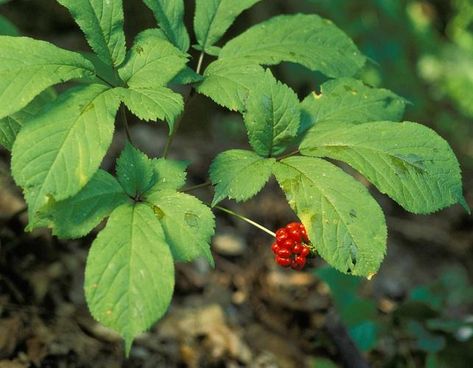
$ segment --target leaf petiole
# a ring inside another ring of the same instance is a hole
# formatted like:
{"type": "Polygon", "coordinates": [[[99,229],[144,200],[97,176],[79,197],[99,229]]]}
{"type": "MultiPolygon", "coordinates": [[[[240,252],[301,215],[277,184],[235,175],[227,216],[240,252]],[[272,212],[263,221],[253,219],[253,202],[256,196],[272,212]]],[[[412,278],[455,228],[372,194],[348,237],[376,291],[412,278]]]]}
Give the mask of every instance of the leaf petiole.
{"type": "Polygon", "coordinates": [[[219,206],[214,206],[214,208],[216,208],[222,211],[248,223],[252,225],[265,232],[273,237],[276,237],[276,234],[270,230],[254,221],[244,216],[234,212],[233,211],[223,207],[219,206]]]}

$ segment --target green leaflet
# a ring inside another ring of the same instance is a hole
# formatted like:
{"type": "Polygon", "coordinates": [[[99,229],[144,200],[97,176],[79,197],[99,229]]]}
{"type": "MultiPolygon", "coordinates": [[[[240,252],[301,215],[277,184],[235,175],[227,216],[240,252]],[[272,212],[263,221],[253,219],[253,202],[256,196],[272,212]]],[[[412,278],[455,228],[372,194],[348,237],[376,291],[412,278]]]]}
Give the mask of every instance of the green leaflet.
{"type": "Polygon", "coordinates": [[[377,272],[385,254],[387,233],[385,221],[382,210],[363,185],[334,165],[321,159],[306,157],[291,157],[278,162],[274,167],[274,173],[280,185],[286,194],[289,203],[306,227],[310,238],[320,255],[332,266],[345,273],[368,277],[377,272]]]}
{"type": "Polygon", "coordinates": [[[54,235],[63,239],[71,239],[83,237],[92,231],[105,217],[109,216],[114,209],[130,200],[116,179],[108,173],[102,170],[98,170],[85,187],[78,193],[74,196],[59,202],[52,204],[50,208],[45,211],[54,235]]]}
{"type": "Polygon", "coordinates": [[[102,85],[85,85],[69,90],[49,105],[48,113],[36,116],[24,126],[18,135],[12,150],[12,171],[15,182],[25,190],[30,212],[30,222],[29,229],[35,228],[35,215],[40,208],[52,200],[57,201],[63,200],[79,192],[87,183],[96,172],[112,140],[115,116],[119,103],[113,91],[102,85]]]}
{"type": "Polygon", "coordinates": [[[217,60],[211,63],[206,69],[204,73],[204,79],[197,87],[198,92],[210,98],[216,103],[233,111],[244,111],[249,91],[265,78],[265,74],[263,68],[244,59],[232,59],[230,60],[217,60]]]}
{"type": "Polygon", "coordinates": [[[212,183],[215,187],[215,195],[211,205],[214,206],[227,197],[239,201],[244,201],[249,199],[259,192],[272,175],[272,168],[276,160],[271,158],[267,159],[259,156],[253,152],[244,150],[231,150],[219,154],[212,163],[210,170],[210,176],[212,183]]]}
{"type": "Polygon", "coordinates": [[[209,48],[213,46],[224,34],[233,23],[236,18],[244,11],[261,0],[241,0],[237,1],[231,0],[197,0],[194,22],[194,28],[200,50],[207,52],[209,48]]]}
{"type": "Polygon", "coordinates": [[[200,82],[203,80],[203,76],[202,76],[189,67],[186,67],[178,73],[170,82],[170,84],[185,85],[200,82]]]}
{"type": "Polygon", "coordinates": [[[300,149],[303,154],[330,158],[345,161],[365,176],[382,192],[387,194],[407,210],[414,213],[430,213],[458,202],[468,209],[463,197],[460,168],[457,160],[448,143],[430,129],[422,125],[408,122],[401,123],[383,122],[374,122],[342,129],[330,131],[322,134],[310,132],[302,143],[300,149]]]}
{"type": "Polygon", "coordinates": [[[62,83],[72,79],[89,77],[95,74],[93,66],[90,62],[79,54],[59,48],[49,43],[24,37],[0,36],[0,100],[9,102],[0,104],[0,119],[13,114],[27,105],[39,94],[47,88],[58,83],[62,83]]]}
{"type": "Polygon", "coordinates": [[[195,197],[184,193],[175,192],[174,190],[165,190],[156,192],[151,195],[147,196],[147,200],[154,205],[155,214],[163,227],[167,242],[171,249],[173,256],[176,261],[188,262],[193,260],[198,257],[205,257],[213,267],[214,263],[209,244],[211,236],[214,234],[215,224],[214,216],[211,210],[199,200],[195,197]]]}
{"type": "Polygon", "coordinates": [[[152,10],[159,26],[172,44],[174,45],[184,52],[188,50],[190,43],[189,36],[184,23],[184,0],[143,0],[146,5],[152,10]]]}
{"type": "Polygon", "coordinates": [[[122,88],[117,88],[116,91],[129,110],[136,116],[142,120],[149,121],[164,120],[169,123],[170,130],[171,132],[175,121],[183,111],[184,103],[182,96],[165,87],[155,87],[153,88],[136,88],[132,89],[122,88]]]}
{"type": "Polygon", "coordinates": [[[157,29],[151,29],[140,33],[136,38],[132,48],[127,56],[125,64],[119,70],[120,77],[125,81],[128,87],[132,89],[137,88],[153,88],[167,85],[185,66],[187,61],[187,55],[176,48],[165,39],[161,31],[157,29]]]}
{"type": "Polygon", "coordinates": [[[153,168],[153,161],[150,159],[143,153],[128,143],[127,143],[125,147],[117,161],[116,169],[118,181],[129,196],[133,198],[138,198],[143,194],[151,187],[155,184],[156,180],[153,168]]]}
{"type": "Polygon", "coordinates": [[[251,145],[256,153],[264,157],[270,157],[281,154],[294,139],[298,132],[300,121],[300,114],[299,99],[293,90],[275,79],[269,70],[266,70],[264,79],[253,87],[250,91],[246,105],[246,111],[244,115],[244,119],[251,145]]]}
{"type": "Polygon", "coordinates": [[[9,150],[11,150],[17,135],[23,125],[30,120],[48,103],[52,101],[56,98],[56,92],[52,89],[48,89],[40,94],[23,109],[10,116],[0,119],[0,144],[9,150]]]}
{"type": "Polygon", "coordinates": [[[316,124],[327,123],[326,127],[330,130],[330,126],[341,123],[348,124],[357,124],[376,121],[400,121],[404,113],[406,101],[389,90],[368,87],[360,81],[349,78],[340,78],[342,79],[332,80],[325,83],[321,86],[321,94],[319,95],[312,93],[301,103],[302,113],[302,130],[304,131],[316,124]]]}
{"type": "Polygon", "coordinates": [[[155,192],[170,189],[175,191],[183,187],[186,181],[186,170],[188,163],[184,161],[178,161],[161,158],[159,159],[154,159],[153,162],[156,183],[147,191],[147,196],[154,194],[155,192]]]}
{"type": "Polygon", "coordinates": [[[365,58],[347,35],[340,30],[330,21],[313,14],[296,14],[294,15],[283,15],[275,17],[252,27],[242,34],[228,42],[222,49],[219,55],[219,59],[243,58],[259,64],[274,65],[284,61],[298,63],[314,71],[319,71],[329,77],[335,77],[352,76],[365,64],[365,58]]]}
{"type": "Polygon", "coordinates": [[[111,215],[104,230],[101,231],[92,245],[88,256],[85,273],[85,296],[91,313],[97,321],[119,333],[125,340],[127,354],[129,353],[134,337],[149,328],[157,320],[164,315],[170,303],[174,286],[174,266],[172,256],[164,236],[162,228],[152,209],[146,204],[126,204],[117,208],[111,215]]]}
{"type": "Polygon", "coordinates": [[[68,9],[85,35],[91,47],[103,62],[110,65],[119,66],[124,60],[126,52],[125,37],[123,28],[124,20],[122,0],[59,0],[57,1],[68,9]]]}

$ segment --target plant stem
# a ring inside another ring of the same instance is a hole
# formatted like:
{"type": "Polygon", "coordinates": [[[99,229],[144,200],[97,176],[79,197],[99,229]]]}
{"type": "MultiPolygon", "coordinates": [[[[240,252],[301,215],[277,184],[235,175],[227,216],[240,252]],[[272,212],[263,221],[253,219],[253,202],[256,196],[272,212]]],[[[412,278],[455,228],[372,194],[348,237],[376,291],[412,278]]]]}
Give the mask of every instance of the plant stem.
{"type": "Polygon", "coordinates": [[[186,188],[181,191],[184,192],[188,192],[203,188],[205,188],[210,186],[213,184],[209,181],[207,181],[207,182],[186,188]]]}
{"type": "Polygon", "coordinates": [[[126,112],[123,104],[120,107],[120,116],[125,129],[126,135],[129,142],[133,145],[133,142],[130,131],[126,115],[126,112]]]}
{"type": "Polygon", "coordinates": [[[246,217],[232,211],[226,208],[220,206],[216,206],[213,208],[216,208],[224,212],[240,219],[252,225],[265,232],[273,237],[276,237],[276,234],[270,230],[263,226],[251,220],[246,217]]]}
{"type": "MultiPolygon", "coordinates": [[[[181,124],[187,106],[194,95],[195,92],[192,86],[189,92],[184,100],[184,110],[180,117],[178,118],[171,131],[165,146],[163,153],[163,158],[167,158],[171,146],[174,140],[176,134],[181,124]]],[[[200,73],[203,63],[205,53],[201,51],[198,61],[196,72],[198,74],[200,73]]]]}
{"type": "Polygon", "coordinates": [[[196,73],[199,74],[201,70],[203,64],[204,56],[205,55],[203,51],[202,51],[200,55],[199,56],[198,62],[196,70],[196,73]]]}
{"type": "Polygon", "coordinates": [[[278,161],[280,161],[286,158],[296,155],[300,153],[300,150],[298,149],[296,150],[291,152],[287,154],[281,156],[276,159],[278,161]]]}

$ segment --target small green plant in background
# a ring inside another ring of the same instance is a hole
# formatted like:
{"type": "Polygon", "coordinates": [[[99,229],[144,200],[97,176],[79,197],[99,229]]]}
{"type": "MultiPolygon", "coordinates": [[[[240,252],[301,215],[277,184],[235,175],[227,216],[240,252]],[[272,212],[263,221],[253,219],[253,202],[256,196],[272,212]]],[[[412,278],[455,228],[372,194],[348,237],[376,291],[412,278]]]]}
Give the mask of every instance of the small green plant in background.
{"type": "Polygon", "coordinates": [[[361,296],[359,290],[362,282],[361,278],[344,275],[329,267],[324,267],[315,271],[316,275],[329,286],[333,301],[343,323],[347,328],[350,336],[361,351],[369,353],[379,350],[386,354],[383,358],[383,366],[394,367],[400,366],[413,367],[419,366],[419,360],[427,368],[446,367],[464,367],[465,362],[473,357],[473,314],[460,319],[454,316],[455,311],[473,304],[473,287],[469,281],[467,271],[459,266],[445,268],[438,279],[429,284],[414,287],[403,301],[393,304],[391,312],[380,311],[376,301],[372,298],[361,296]]]}
{"type": "Polygon", "coordinates": [[[184,1],[143,0],[156,17],[159,28],[142,31],[128,50],[123,29],[124,17],[121,0],[58,0],[72,14],[95,54],[81,54],[59,48],[49,43],[25,37],[0,36],[0,143],[12,153],[12,175],[22,189],[28,206],[29,230],[47,226],[61,239],[84,237],[107,218],[106,226],[99,233],[90,250],[85,271],[85,295],[91,314],[99,321],[122,335],[129,353],[134,337],[149,328],[168,309],[174,289],[174,262],[187,262],[201,256],[214,264],[209,244],[215,228],[213,211],[224,198],[245,201],[257,194],[274,174],[290,205],[302,222],[317,253],[338,271],[370,278],[378,271],[386,251],[387,231],[383,212],[366,187],[326,158],[346,162],[409,212],[424,214],[458,203],[469,210],[463,196],[459,163],[447,142],[426,126],[402,120],[406,100],[387,90],[370,87],[354,78],[367,61],[354,44],[335,24],[314,14],[281,15],[254,26],[222,46],[218,43],[238,15],[260,1],[196,0],[194,23],[196,59],[190,59],[190,35],[183,22],[184,1]],[[182,189],[186,181],[186,163],[167,159],[187,102],[194,93],[201,93],[225,108],[242,113],[248,136],[250,149],[222,151],[210,165],[209,177],[216,193],[210,207],[182,189]],[[126,119],[125,108],[143,121],[166,121],[169,127],[169,139],[161,157],[152,158],[135,148],[126,119]],[[292,88],[278,80],[268,67],[283,62],[296,63],[325,75],[330,80],[301,101],[292,88]],[[99,168],[114,136],[116,120],[126,129],[128,141],[117,162],[115,175],[99,168]],[[57,97],[50,87],[70,81],[78,82],[57,97]],[[174,91],[176,86],[185,85],[189,92],[184,96],[174,91]]]}

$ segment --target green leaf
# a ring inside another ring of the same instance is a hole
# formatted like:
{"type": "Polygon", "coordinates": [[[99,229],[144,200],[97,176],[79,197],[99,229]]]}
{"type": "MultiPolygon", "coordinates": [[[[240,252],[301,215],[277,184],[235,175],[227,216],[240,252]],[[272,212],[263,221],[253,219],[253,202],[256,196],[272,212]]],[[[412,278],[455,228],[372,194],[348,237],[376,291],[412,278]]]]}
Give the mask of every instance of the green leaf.
{"type": "Polygon", "coordinates": [[[157,87],[165,86],[185,67],[187,60],[187,56],[167,41],[160,30],[156,29],[149,29],[139,34],[136,38],[132,48],[127,56],[125,64],[119,71],[121,77],[130,89],[153,89],[157,87]]]}
{"type": "Polygon", "coordinates": [[[185,85],[200,82],[204,79],[203,76],[202,76],[189,67],[186,67],[178,73],[173,79],[170,83],[171,84],[178,84],[185,85]]]}
{"type": "Polygon", "coordinates": [[[187,194],[176,192],[172,190],[159,191],[147,196],[147,200],[155,206],[154,211],[162,226],[166,236],[166,240],[170,247],[174,258],[177,261],[189,262],[199,257],[205,257],[212,266],[214,265],[209,243],[215,228],[215,219],[212,211],[197,198],[187,194]]]}
{"type": "Polygon", "coordinates": [[[458,202],[467,207],[462,194],[461,172],[458,162],[448,143],[439,136],[432,130],[422,125],[408,122],[401,123],[381,122],[373,122],[337,130],[333,130],[320,134],[310,131],[300,146],[302,154],[307,155],[332,158],[346,162],[361,173],[376,186],[379,190],[392,198],[407,210],[414,213],[430,213],[458,202]]]}
{"type": "Polygon", "coordinates": [[[259,156],[253,152],[245,150],[229,150],[218,155],[212,163],[210,170],[210,176],[212,183],[215,187],[215,195],[212,204],[214,206],[227,197],[239,201],[244,201],[249,199],[258,193],[269,179],[272,174],[272,168],[276,159],[267,159],[259,156]]]}
{"type": "Polygon", "coordinates": [[[278,162],[274,167],[274,173],[280,185],[284,191],[291,206],[307,228],[309,236],[317,251],[331,266],[345,273],[369,277],[376,273],[385,254],[387,233],[385,221],[382,210],[363,185],[334,165],[321,159],[305,157],[291,157],[278,162]]]}
{"type": "Polygon", "coordinates": [[[23,109],[12,115],[0,120],[0,144],[9,150],[11,150],[17,135],[23,125],[30,120],[48,103],[52,101],[56,98],[56,94],[53,89],[47,89],[39,95],[23,109]]]}
{"type": "Polygon", "coordinates": [[[214,45],[225,33],[239,15],[244,11],[261,0],[242,0],[238,1],[230,0],[197,0],[194,22],[194,28],[198,43],[202,51],[206,52],[208,48],[214,45]]]}
{"type": "Polygon", "coordinates": [[[125,37],[123,28],[124,20],[122,0],[59,0],[57,1],[68,9],[85,35],[91,47],[103,62],[110,65],[119,66],[124,60],[126,52],[125,37]]]}
{"type": "Polygon", "coordinates": [[[104,230],[99,233],[90,250],[87,261],[85,273],[85,295],[89,309],[94,318],[105,326],[118,332],[125,340],[127,354],[130,350],[133,339],[164,315],[171,301],[174,285],[174,266],[171,253],[166,243],[161,225],[150,207],[144,204],[131,205],[127,204],[119,207],[112,213],[104,230]]]}
{"type": "Polygon", "coordinates": [[[154,159],[153,161],[155,178],[156,181],[154,185],[148,190],[147,195],[150,195],[158,191],[170,189],[175,191],[183,187],[186,181],[186,170],[188,163],[184,161],[178,161],[161,158],[162,159],[154,159]]]}
{"type": "Polygon", "coordinates": [[[155,184],[156,181],[153,168],[153,163],[150,158],[127,142],[125,147],[117,161],[116,171],[118,180],[127,194],[133,198],[139,197],[155,184]]]}
{"type": "Polygon", "coordinates": [[[52,200],[57,201],[63,200],[78,193],[87,183],[96,172],[111,143],[114,129],[114,119],[119,103],[113,92],[102,85],[86,85],[69,90],[49,105],[47,113],[40,114],[26,124],[19,133],[13,147],[12,160],[12,172],[16,182],[26,190],[31,215],[29,229],[35,228],[34,214],[43,206],[52,200]]]}
{"type": "Polygon", "coordinates": [[[319,71],[329,77],[335,77],[352,76],[365,64],[365,58],[347,35],[340,30],[330,21],[316,15],[300,14],[293,15],[283,15],[272,18],[249,29],[244,33],[228,42],[222,49],[219,55],[219,59],[236,58],[243,58],[259,64],[274,65],[284,61],[298,63],[314,71],[319,71]]]}
{"type": "Polygon", "coordinates": [[[170,130],[172,130],[174,122],[183,111],[184,104],[182,96],[165,87],[155,87],[153,88],[136,88],[132,89],[122,88],[117,88],[116,91],[124,103],[133,114],[142,120],[149,121],[164,120],[169,122],[170,130]]]}
{"type": "Polygon", "coordinates": [[[300,122],[300,114],[299,99],[292,89],[276,80],[268,69],[265,74],[264,80],[257,84],[250,92],[248,97],[244,119],[251,145],[257,154],[265,157],[269,157],[281,154],[294,139],[297,135],[300,122]]]}
{"type": "Polygon", "coordinates": [[[58,83],[62,83],[72,79],[89,77],[95,74],[93,66],[87,59],[76,53],[61,49],[49,43],[24,37],[0,36],[0,100],[9,102],[0,104],[0,119],[15,113],[27,105],[39,94],[47,88],[58,83]]]}
{"type": "Polygon", "coordinates": [[[0,35],[14,36],[18,36],[21,34],[20,33],[16,26],[12,23],[6,18],[0,15],[0,35]]]}
{"type": "Polygon", "coordinates": [[[190,43],[189,36],[184,23],[184,0],[144,0],[144,3],[152,10],[160,28],[161,28],[171,43],[183,51],[188,51],[190,43]]]}
{"type": "Polygon", "coordinates": [[[73,239],[83,237],[92,231],[105,217],[109,216],[114,209],[130,200],[120,185],[114,177],[108,173],[102,170],[98,170],[85,187],[76,195],[67,199],[53,204],[46,212],[53,234],[63,239],[73,239]]]}
{"type": "Polygon", "coordinates": [[[211,63],[206,69],[204,73],[204,79],[197,87],[198,92],[210,98],[216,103],[233,111],[244,111],[249,91],[265,78],[264,68],[251,63],[244,59],[233,59],[231,60],[218,60],[211,63]]]}
{"type": "Polygon", "coordinates": [[[349,78],[344,78],[336,80],[328,81],[321,86],[321,94],[312,93],[301,103],[302,113],[302,123],[304,131],[315,124],[326,123],[328,129],[336,123],[357,124],[376,121],[400,121],[404,113],[406,101],[389,90],[368,87],[360,81],[349,78]]]}

